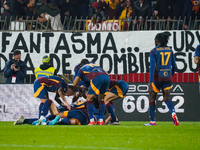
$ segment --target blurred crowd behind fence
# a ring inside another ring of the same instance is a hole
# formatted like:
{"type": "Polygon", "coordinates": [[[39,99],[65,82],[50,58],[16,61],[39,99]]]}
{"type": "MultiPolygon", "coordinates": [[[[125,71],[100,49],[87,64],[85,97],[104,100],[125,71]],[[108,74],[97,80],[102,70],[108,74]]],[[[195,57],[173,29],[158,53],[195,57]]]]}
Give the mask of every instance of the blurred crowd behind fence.
{"type": "MultiPolygon", "coordinates": [[[[14,22],[11,18],[9,21],[5,18],[5,19],[0,18],[0,28],[1,32],[10,31],[8,32],[17,31],[40,31],[45,32],[43,31],[52,32],[91,32],[96,31],[94,32],[109,31],[114,31],[118,32],[122,31],[145,30],[184,30],[185,20],[185,19],[182,20],[181,18],[178,20],[173,19],[169,21],[165,19],[156,20],[154,19],[147,19],[143,22],[139,24],[134,24],[132,19],[128,20],[109,20],[109,23],[116,23],[117,21],[117,29],[111,27],[107,28],[108,26],[108,21],[105,27],[101,28],[97,26],[95,28],[91,21],[92,20],[84,19],[79,19],[65,18],[64,22],[64,26],[63,30],[52,30],[49,26],[48,28],[49,21],[46,22],[48,23],[42,23],[32,19],[23,19],[23,21],[19,21],[16,17],[16,20],[14,22]],[[92,25],[93,27],[89,28],[88,21],[90,22],[90,26],[92,25]]],[[[111,79],[114,79],[123,80],[127,82],[148,82],[149,77],[149,73],[138,73],[134,74],[130,73],[132,74],[115,75],[117,74],[111,75],[110,74],[111,79]]],[[[193,82],[198,82],[198,73],[176,73],[173,78],[173,82],[186,82],[184,83],[193,82]]],[[[196,17],[193,21],[190,17],[188,26],[190,30],[199,30],[200,28],[200,20],[196,20],[198,19],[196,17]]],[[[26,76],[26,80],[25,83],[33,83],[36,77],[32,74],[26,76]]],[[[65,79],[68,82],[72,82],[73,78],[73,75],[69,74],[65,75],[62,75],[65,79]]],[[[5,78],[2,72],[0,75],[0,83],[5,83],[5,78]]]]}
{"type": "Polygon", "coordinates": [[[190,18],[189,23],[186,23],[186,18],[183,19],[179,18],[178,20],[174,18],[174,19],[167,20],[169,19],[155,19],[151,18],[151,19],[146,18],[143,22],[140,22],[134,23],[134,20],[138,18],[136,18],[128,20],[109,19],[96,23],[91,20],[87,19],[77,19],[77,17],[74,19],[66,17],[65,18],[63,24],[63,28],[61,29],[54,30],[50,27],[53,26],[56,21],[52,22],[49,20],[45,22],[40,22],[36,20],[32,19],[25,18],[21,22],[17,17],[14,21],[12,18],[8,18],[10,19],[0,17],[0,30],[3,31],[50,31],[54,32],[59,31],[73,32],[96,31],[126,31],[147,30],[184,30],[184,25],[188,24],[188,29],[191,30],[199,30],[200,28],[200,20],[196,18],[194,19],[190,18]]]}

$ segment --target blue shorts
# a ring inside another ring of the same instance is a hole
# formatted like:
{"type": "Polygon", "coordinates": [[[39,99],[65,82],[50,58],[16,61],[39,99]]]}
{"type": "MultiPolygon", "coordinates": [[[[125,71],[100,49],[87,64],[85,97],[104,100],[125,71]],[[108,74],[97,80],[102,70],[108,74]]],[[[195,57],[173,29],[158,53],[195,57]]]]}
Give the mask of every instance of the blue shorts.
{"type": "Polygon", "coordinates": [[[116,84],[115,86],[111,88],[109,92],[110,92],[122,98],[124,98],[129,88],[129,85],[124,81],[121,80],[117,82],[117,86],[116,84]]]}
{"type": "Polygon", "coordinates": [[[47,86],[43,83],[41,83],[36,79],[34,82],[34,97],[37,98],[44,99],[48,99],[48,90],[47,86]]]}
{"type": "Polygon", "coordinates": [[[161,92],[159,91],[162,90],[162,91],[171,89],[172,83],[173,82],[169,81],[167,82],[154,82],[152,83],[153,91],[157,93],[161,92]]]}
{"type": "Polygon", "coordinates": [[[101,74],[103,75],[99,75],[92,80],[90,81],[90,85],[88,91],[89,96],[91,94],[97,95],[106,93],[109,87],[110,81],[110,77],[106,74],[101,74]]]}
{"type": "Polygon", "coordinates": [[[68,119],[75,119],[75,120],[78,125],[87,125],[89,123],[89,119],[87,115],[83,111],[79,110],[71,110],[69,111],[65,111],[64,114],[68,119]]]}

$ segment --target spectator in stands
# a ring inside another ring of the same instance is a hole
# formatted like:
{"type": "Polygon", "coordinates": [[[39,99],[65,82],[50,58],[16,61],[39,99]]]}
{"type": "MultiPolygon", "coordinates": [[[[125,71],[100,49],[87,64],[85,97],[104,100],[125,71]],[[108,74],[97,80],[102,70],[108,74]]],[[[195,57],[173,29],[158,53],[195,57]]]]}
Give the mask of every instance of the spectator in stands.
{"type": "MultiPolygon", "coordinates": [[[[195,18],[196,19],[200,19],[200,11],[199,9],[200,5],[200,1],[198,0],[186,0],[185,2],[183,14],[184,19],[186,19],[184,27],[184,29],[195,29],[191,27],[193,27],[194,23],[195,18]],[[191,18],[191,24],[190,26],[191,28],[189,28],[189,21],[191,18]]],[[[199,30],[199,27],[198,28],[199,30]]]]}
{"type": "Polygon", "coordinates": [[[125,0],[120,0],[116,7],[117,13],[117,18],[120,18],[118,17],[122,14],[121,13],[123,10],[125,6],[125,0]]]}
{"type": "Polygon", "coordinates": [[[12,16],[12,20],[17,20],[15,19],[22,21],[25,15],[25,12],[24,8],[26,7],[26,2],[23,0],[9,0],[10,4],[10,12],[12,16]]]}
{"type": "Polygon", "coordinates": [[[125,0],[125,1],[124,5],[119,5],[123,7],[123,9],[121,13],[119,19],[121,20],[125,20],[123,19],[127,20],[131,20],[130,19],[132,16],[132,12],[133,12],[131,4],[131,0],[125,0]]]}
{"type": "Polygon", "coordinates": [[[1,24],[2,30],[6,30],[9,29],[9,24],[11,16],[10,7],[10,2],[6,0],[5,2],[4,0],[3,6],[4,10],[1,16],[2,16],[2,20],[7,20],[4,22],[2,22],[2,26],[1,24]]]}
{"type": "Polygon", "coordinates": [[[58,8],[60,9],[61,21],[65,29],[66,29],[70,18],[71,12],[72,7],[71,4],[70,0],[60,0],[58,4],[58,8]]]}
{"type": "Polygon", "coordinates": [[[94,4],[95,0],[89,0],[89,7],[88,14],[88,18],[91,18],[95,12],[94,7],[92,5],[94,4]]]}
{"type": "Polygon", "coordinates": [[[123,9],[119,18],[121,21],[122,19],[122,29],[128,29],[129,23],[131,23],[126,21],[129,21],[132,17],[132,12],[133,12],[131,4],[131,0],[125,0],[125,1],[124,5],[119,5],[123,7],[123,9]]]}
{"type": "Polygon", "coordinates": [[[88,15],[89,9],[89,0],[80,0],[79,3],[79,10],[78,8],[79,12],[80,18],[85,19],[86,19],[87,16],[88,18],[89,13],[88,15]]]}
{"type": "Polygon", "coordinates": [[[100,3],[100,7],[105,7],[106,9],[106,13],[107,11],[108,17],[109,19],[113,19],[118,18],[117,14],[117,10],[116,9],[117,5],[119,2],[119,0],[106,0],[102,1],[100,0],[99,3],[100,3]]]}
{"type": "Polygon", "coordinates": [[[173,18],[174,16],[176,20],[180,19],[178,18],[183,19],[183,15],[184,5],[186,0],[174,0],[176,1],[171,1],[173,2],[172,6],[173,10],[173,18]]]}
{"type": "Polygon", "coordinates": [[[42,22],[47,22],[47,24],[48,26],[50,21],[50,23],[51,29],[56,30],[63,30],[63,26],[61,22],[60,10],[59,9],[56,4],[52,3],[49,3],[47,4],[46,0],[39,0],[39,3],[37,3],[36,10],[37,13],[39,17],[37,19],[38,21],[44,23],[42,22]]]}
{"type": "Polygon", "coordinates": [[[144,22],[146,19],[150,19],[152,15],[151,8],[151,3],[147,0],[138,0],[134,2],[133,7],[133,15],[134,23],[135,25],[138,21],[138,25],[141,26],[142,26],[144,22]]]}
{"type": "Polygon", "coordinates": [[[27,67],[24,61],[21,60],[21,51],[17,50],[15,50],[13,54],[13,58],[7,61],[4,69],[4,75],[7,79],[6,78],[6,83],[24,83],[24,80],[26,76],[27,67]]]}
{"type": "Polygon", "coordinates": [[[34,70],[35,75],[36,79],[43,76],[51,76],[56,75],[55,68],[50,65],[50,58],[48,56],[44,56],[42,59],[42,64],[34,70]]]}
{"type": "Polygon", "coordinates": [[[95,12],[91,18],[91,19],[93,23],[94,24],[102,22],[106,20],[107,16],[105,9],[102,7],[100,7],[98,2],[93,2],[95,3],[91,6],[94,7],[95,11],[95,12]]]}
{"type": "Polygon", "coordinates": [[[27,3],[26,7],[25,8],[25,16],[29,18],[27,19],[33,19],[34,21],[37,17],[36,16],[35,4],[35,0],[28,0],[27,3]]]}
{"type": "Polygon", "coordinates": [[[173,16],[172,4],[172,0],[157,0],[156,4],[155,2],[155,7],[154,14],[157,19],[165,19],[172,18],[173,16]]]}
{"type": "Polygon", "coordinates": [[[164,19],[160,21],[162,21],[162,26],[156,26],[160,28],[158,28],[154,27],[159,30],[162,29],[166,29],[167,26],[168,30],[170,28],[171,30],[172,24],[174,22],[171,22],[174,15],[173,12],[173,0],[157,0],[157,2],[155,4],[154,9],[155,7],[154,14],[155,18],[160,19],[164,19]]]}

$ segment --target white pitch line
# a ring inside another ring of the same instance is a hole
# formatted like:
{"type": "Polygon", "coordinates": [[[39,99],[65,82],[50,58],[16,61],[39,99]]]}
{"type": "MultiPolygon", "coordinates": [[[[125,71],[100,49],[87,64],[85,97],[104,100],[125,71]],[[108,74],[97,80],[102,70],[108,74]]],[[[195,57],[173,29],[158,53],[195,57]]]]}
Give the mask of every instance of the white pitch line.
{"type": "Polygon", "coordinates": [[[60,146],[56,145],[58,146],[52,145],[25,145],[9,144],[0,144],[0,147],[16,147],[31,148],[60,148],[69,149],[67,148],[76,149],[103,149],[118,150],[123,150],[121,149],[126,150],[140,150],[142,149],[127,148],[123,147],[125,148],[120,147],[122,148],[118,147],[102,147],[86,146],[60,146]]]}

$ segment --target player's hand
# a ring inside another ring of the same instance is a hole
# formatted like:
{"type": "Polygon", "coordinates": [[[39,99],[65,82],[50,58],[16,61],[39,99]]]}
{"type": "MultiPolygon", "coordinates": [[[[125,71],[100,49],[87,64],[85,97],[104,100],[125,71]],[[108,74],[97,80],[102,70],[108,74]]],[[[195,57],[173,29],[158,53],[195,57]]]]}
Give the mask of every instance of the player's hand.
{"type": "Polygon", "coordinates": [[[66,101],[65,104],[70,111],[71,109],[71,107],[66,101]]]}
{"type": "Polygon", "coordinates": [[[152,91],[153,90],[152,83],[150,83],[148,84],[149,90],[150,91],[152,91]]]}

